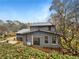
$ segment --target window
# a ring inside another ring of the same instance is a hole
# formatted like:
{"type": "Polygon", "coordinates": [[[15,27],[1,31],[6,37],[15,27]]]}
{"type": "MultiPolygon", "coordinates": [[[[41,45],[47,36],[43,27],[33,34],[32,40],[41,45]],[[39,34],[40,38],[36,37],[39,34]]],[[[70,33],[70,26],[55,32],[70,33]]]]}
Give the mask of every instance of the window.
{"type": "Polygon", "coordinates": [[[49,26],[49,31],[51,31],[51,26],[49,26]]]}
{"type": "Polygon", "coordinates": [[[34,37],[33,44],[36,45],[40,45],[40,38],[38,37],[34,37]]]}
{"type": "Polygon", "coordinates": [[[48,43],[48,36],[45,36],[45,43],[48,43]]]}
{"type": "Polygon", "coordinates": [[[52,38],[52,43],[55,44],[56,44],[56,40],[53,40],[52,38]]]}
{"type": "Polygon", "coordinates": [[[56,44],[56,40],[57,42],[56,37],[57,36],[53,36],[52,39],[52,43],[55,44],[56,44]]]}
{"type": "Polygon", "coordinates": [[[17,37],[17,40],[22,41],[22,37],[17,37]]]}

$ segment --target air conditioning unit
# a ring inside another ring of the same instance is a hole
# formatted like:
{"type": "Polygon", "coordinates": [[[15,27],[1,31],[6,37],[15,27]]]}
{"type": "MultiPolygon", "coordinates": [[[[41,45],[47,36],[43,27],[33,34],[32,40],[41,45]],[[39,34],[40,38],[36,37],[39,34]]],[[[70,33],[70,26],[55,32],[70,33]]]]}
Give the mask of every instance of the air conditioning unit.
{"type": "Polygon", "coordinates": [[[31,42],[27,42],[27,45],[30,46],[32,45],[31,42]]]}

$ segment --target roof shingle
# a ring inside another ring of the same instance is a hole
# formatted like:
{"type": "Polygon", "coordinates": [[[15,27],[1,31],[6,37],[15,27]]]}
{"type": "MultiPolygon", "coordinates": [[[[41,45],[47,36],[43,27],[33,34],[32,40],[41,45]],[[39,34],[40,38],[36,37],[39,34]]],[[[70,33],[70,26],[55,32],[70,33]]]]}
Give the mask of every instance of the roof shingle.
{"type": "Polygon", "coordinates": [[[31,23],[30,27],[31,26],[49,26],[54,25],[52,23],[48,22],[42,22],[38,23],[31,23]]]}

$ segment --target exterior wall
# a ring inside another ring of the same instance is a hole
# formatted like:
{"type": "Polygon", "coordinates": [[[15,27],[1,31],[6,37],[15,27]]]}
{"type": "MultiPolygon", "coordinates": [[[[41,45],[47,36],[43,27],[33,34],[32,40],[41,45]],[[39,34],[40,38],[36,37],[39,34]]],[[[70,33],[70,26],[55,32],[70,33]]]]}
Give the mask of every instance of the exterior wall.
{"type": "Polygon", "coordinates": [[[55,27],[51,26],[51,31],[54,32],[55,31],[55,27]]]}
{"type": "Polygon", "coordinates": [[[36,32],[26,35],[17,35],[18,37],[22,37],[23,39],[23,43],[26,44],[27,44],[28,41],[31,45],[33,45],[33,41],[34,39],[32,38],[37,37],[41,38],[40,39],[40,47],[45,47],[56,48],[60,47],[59,43],[58,39],[59,40],[57,37],[56,41],[57,39],[57,44],[53,44],[52,42],[52,38],[54,35],[55,34],[51,34],[42,32],[36,32]],[[48,36],[48,43],[45,43],[45,36],[48,36]]]}
{"type": "Polygon", "coordinates": [[[23,35],[23,44],[28,44],[26,43],[27,41],[26,35],[23,35]]]}
{"type": "Polygon", "coordinates": [[[22,35],[16,35],[17,40],[20,40],[17,38],[21,37],[23,40],[24,36],[22,35]]]}
{"type": "Polygon", "coordinates": [[[48,27],[31,27],[30,30],[33,31],[40,30],[44,30],[48,31],[48,27]]]}
{"type": "MultiPolygon", "coordinates": [[[[27,36],[30,38],[27,40],[31,39],[30,43],[31,42],[32,43],[32,35],[34,37],[39,37],[40,39],[40,46],[43,47],[47,47],[54,48],[58,48],[60,46],[59,43],[55,44],[52,43],[52,36],[54,35],[46,33],[42,32],[44,33],[40,32],[34,32],[36,33],[29,34],[31,37],[27,36]],[[45,43],[45,36],[48,36],[48,43],[45,43]]],[[[58,43],[58,38],[57,41],[58,43]]],[[[34,40],[34,39],[33,38],[33,40],[34,40]]]]}
{"type": "Polygon", "coordinates": [[[27,45],[32,45],[32,36],[28,34],[29,35],[23,35],[23,43],[27,45]]]}
{"type": "Polygon", "coordinates": [[[17,41],[19,37],[22,38],[23,43],[26,43],[25,38],[26,40],[26,36],[24,35],[16,35],[17,41]]]}
{"type": "Polygon", "coordinates": [[[33,44],[32,41],[32,35],[28,34],[30,35],[27,35],[27,42],[25,43],[29,44],[28,43],[32,45],[33,44]]]}
{"type": "MultiPolygon", "coordinates": [[[[46,26],[42,27],[30,27],[31,32],[32,31],[41,30],[49,31],[49,26],[44,27],[46,26]]],[[[53,26],[51,26],[51,31],[55,31],[55,27],[53,26]]]]}

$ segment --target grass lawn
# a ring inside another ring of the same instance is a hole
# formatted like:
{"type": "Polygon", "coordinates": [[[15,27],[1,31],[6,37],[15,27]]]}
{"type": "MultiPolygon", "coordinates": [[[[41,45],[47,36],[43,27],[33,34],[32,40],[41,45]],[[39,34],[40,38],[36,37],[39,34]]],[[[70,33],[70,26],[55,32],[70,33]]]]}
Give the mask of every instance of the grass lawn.
{"type": "Polygon", "coordinates": [[[63,55],[58,53],[54,51],[50,52],[52,53],[47,53],[37,49],[30,47],[19,45],[13,45],[5,43],[0,43],[0,59],[79,59],[79,57],[71,56],[67,55],[63,55]]]}

